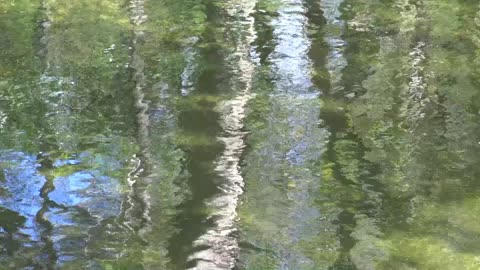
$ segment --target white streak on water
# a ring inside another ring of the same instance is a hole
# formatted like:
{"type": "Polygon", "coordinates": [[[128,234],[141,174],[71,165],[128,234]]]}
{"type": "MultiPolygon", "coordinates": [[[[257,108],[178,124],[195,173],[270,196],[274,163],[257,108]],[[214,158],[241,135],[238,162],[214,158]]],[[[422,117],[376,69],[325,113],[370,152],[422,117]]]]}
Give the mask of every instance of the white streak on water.
{"type": "Polygon", "coordinates": [[[8,116],[7,115],[7,114],[2,111],[0,111],[0,133],[3,129],[5,124],[6,124],[8,116]]]}
{"type": "MultiPolygon", "coordinates": [[[[134,71],[133,78],[135,82],[134,96],[135,98],[135,106],[138,110],[137,117],[137,134],[142,156],[140,158],[142,165],[142,169],[137,171],[135,176],[130,178],[131,181],[135,179],[135,183],[130,182],[131,194],[139,194],[141,202],[136,201],[136,204],[142,203],[142,217],[146,222],[140,232],[141,236],[150,230],[151,219],[150,216],[150,196],[146,190],[151,181],[151,177],[148,166],[152,164],[151,160],[149,132],[150,121],[148,113],[149,106],[144,99],[144,91],[146,86],[145,63],[139,52],[140,43],[143,39],[145,34],[141,26],[147,19],[145,12],[145,0],[130,0],[130,18],[131,22],[134,26],[132,47],[131,66],[134,71]],[[137,180],[142,179],[142,182],[137,180]]],[[[130,209],[125,212],[127,219],[134,220],[136,219],[132,213],[135,208],[140,206],[132,204],[130,209]]]]}
{"type": "Polygon", "coordinates": [[[183,71],[180,76],[181,78],[181,95],[186,96],[193,90],[195,81],[194,80],[195,70],[197,69],[196,58],[197,53],[194,46],[198,41],[198,37],[192,37],[186,40],[186,48],[184,49],[184,53],[186,65],[183,71]]]}
{"type": "MultiPolygon", "coordinates": [[[[427,86],[427,82],[424,70],[426,58],[425,48],[426,43],[422,41],[418,41],[413,49],[409,52],[409,62],[408,62],[410,70],[408,88],[406,95],[406,100],[402,106],[402,110],[405,115],[407,124],[409,125],[410,132],[414,132],[420,123],[420,120],[425,117],[425,108],[431,101],[426,92],[427,86]]],[[[403,5],[404,9],[401,13],[402,21],[407,22],[403,31],[404,34],[413,33],[415,30],[415,25],[421,15],[421,2],[416,4],[410,4],[406,1],[399,4],[403,5]]]]}
{"type": "Polygon", "coordinates": [[[227,12],[233,16],[241,14],[242,25],[246,25],[244,40],[239,40],[235,55],[239,57],[238,68],[235,72],[238,79],[239,90],[233,99],[222,102],[217,108],[221,115],[221,125],[224,131],[224,136],[217,138],[225,144],[224,152],[217,162],[216,170],[226,181],[219,187],[220,193],[207,202],[207,206],[213,210],[214,227],[194,241],[194,247],[208,247],[189,256],[188,260],[197,262],[195,267],[190,269],[202,270],[233,269],[239,250],[238,241],[234,234],[237,230],[236,224],[239,196],[243,193],[244,181],[240,171],[240,157],[245,146],[243,127],[246,114],[246,106],[251,97],[251,82],[255,67],[254,62],[249,56],[250,46],[256,36],[254,28],[254,18],[250,16],[255,6],[255,0],[238,0],[227,3],[227,12]]]}
{"type": "Polygon", "coordinates": [[[327,0],[319,2],[327,23],[326,26],[327,29],[325,38],[330,48],[328,59],[327,68],[330,74],[332,89],[334,92],[343,90],[343,86],[341,85],[342,73],[347,64],[345,57],[343,55],[343,51],[346,44],[345,43],[341,36],[343,33],[345,22],[340,19],[341,13],[339,8],[343,1],[344,0],[327,0]]]}
{"type": "Polygon", "coordinates": [[[424,42],[418,42],[409,55],[411,57],[409,62],[411,70],[410,77],[410,81],[408,85],[408,99],[405,106],[407,106],[406,111],[413,112],[412,114],[407,115],[407,120],[411,126],[412,132],[419,124],[418,120],[423,119],[425,115],[424,107],[431,101],[426,95],[426,89],[427,85],[426,81],[424,77],[424,62],[426,58],[424,50],[425,44],[424,42]]]}

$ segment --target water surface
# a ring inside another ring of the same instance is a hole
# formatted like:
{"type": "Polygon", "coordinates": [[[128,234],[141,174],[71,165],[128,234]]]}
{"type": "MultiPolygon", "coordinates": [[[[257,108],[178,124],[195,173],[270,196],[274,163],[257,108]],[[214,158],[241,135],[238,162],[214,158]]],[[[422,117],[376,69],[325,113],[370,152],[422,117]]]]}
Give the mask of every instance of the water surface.
{"type": "Polygon", "coordinates": [[[47,0],[4,0],[0,2],[0,251],[1,269],[196,269],[201,270],[228,269],[265,270],[478,269],[480,264],[480,198],[478,194],[480,135],[479,46],[480,5],[474,1],[406,0],[226,0],[82,0],[70,2],[47,0]]]}

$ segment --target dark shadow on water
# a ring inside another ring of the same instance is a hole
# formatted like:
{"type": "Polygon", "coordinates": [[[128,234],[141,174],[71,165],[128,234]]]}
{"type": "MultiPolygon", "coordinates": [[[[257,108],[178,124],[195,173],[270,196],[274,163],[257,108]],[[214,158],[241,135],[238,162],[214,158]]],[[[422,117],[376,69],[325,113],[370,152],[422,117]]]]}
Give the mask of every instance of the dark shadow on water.
{"type": "MultiPolygon", "coordinates": [[[[216,105],[213,101],[210,105],[196,103],[189,107],[184,107],[184,110],[179,112],[178,123],[183,132],[191,134],[193,138],[182,142],[181,148],[186,154],[186,163],[185,168],[190,174],[188,181],[192,193],[191,198],[179,206],[180,213],[176,219],[178,233],[170,239],[168,251],[171,259],[171,269],[185,269],[195,265],[195,261],[187,262],[188,256],[198,249],[192,246],[194,240],[203,234],[214,225],[212,220],[208,218],[209,214],[204,201],[218,193],[218,186],[221,180],[215,171],[215,163],[225,147],[215,138],[222,132],[218,121],[220,116],[214,109],[216,105]],[[193,143],[198,138],[206,138],[207,142],[193,143]]],[[[199,52],[202,67],[195,88],[190,95],[182,98],[196,102],[195,96],[213,96],[214,101],[216,96],[228,90],[226,83],[229,75],[224,61],[225,57],[222,51],[221,40],[217,40],[219,29],[217,23],[221,23],[221,11],[212,4],[207,4],[207,19],[210,24],[202,38],[202,42],[206,44],[199,52]]]]}

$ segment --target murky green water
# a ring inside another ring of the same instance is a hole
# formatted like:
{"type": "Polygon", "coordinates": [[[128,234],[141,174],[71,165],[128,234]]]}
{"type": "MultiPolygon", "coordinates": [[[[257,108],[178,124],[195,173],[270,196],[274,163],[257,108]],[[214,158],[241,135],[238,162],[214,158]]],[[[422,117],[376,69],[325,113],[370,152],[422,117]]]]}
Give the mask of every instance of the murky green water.
{"type": "Polygon", "coordinates": [[[472,0],[89,0],[64,1],[48,0],[0,0],[0,269],[126,269],[344,270],[480,270],[480,48],[480,3],[472,0]]]}

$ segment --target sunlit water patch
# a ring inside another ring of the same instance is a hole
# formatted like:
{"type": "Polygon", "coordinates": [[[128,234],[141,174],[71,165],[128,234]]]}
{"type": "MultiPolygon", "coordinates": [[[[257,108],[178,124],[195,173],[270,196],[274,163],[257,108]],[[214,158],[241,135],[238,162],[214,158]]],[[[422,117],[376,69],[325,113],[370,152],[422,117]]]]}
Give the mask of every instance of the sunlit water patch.
{"type": "MultiPolygon", "coordinates": [[[[331,92],[338,92],[342,90],[342,86],[341,82],[343,69],[347,64],[346,60],[343,54],[345,43],[342,37],[345,23],[341,18],[340,6],[341,6],[344,0],[328,0],[326,1],[321,1],[320,6],[323,12],[323,15],[326,20],[326,25],[324,31],[326,32],[325,37],[326,41],[329,46],[329,53],[327,63],[327,68],[330,74],[331,88],[331,92]]],[[[350,93],[350,96],[355,93],[350,93]]]]}
{"type": "Polygon", "coordinates": [[[304,14],[306,11],[301,0],[293,0],[291,1],[284,1],[278,12],[279,16],[273,19],[272,24],[274,28],[274,34],[277,44],[270,58],[273,65],[273,69],[274,77],[277,83],[278,91],[288,94],[301,94],[311,91],[312,83],[309,75],[311,64],[309,60],[306,56],[309,49],[310,43],[306,37],[305,29],[307,20],[304,14]]]}
{"type": "MultiPolygon", "coordinates": [[[[42,199],[38,196],[41,188],[47,180],[39,171],[40,167],[35,156],[30,156],[20,152],[10,152],[2,151],[1,155],[1,171],[3,180],[1,204],[4,207],[16,212],[25,218],[25,223],[18,227],[19,233],[29,237],[32,242],[36,242],[40,241],[40,229],[35,220],[37,212],[41,209],[42,203],[42,199]]],[[[12,231],[11,233],[16,233],[12,231]]]]}
{"type": "Polygon", "coordinates": [[[316,173],[313,166],[324,150],[324,143],[327,132],[319,127],[320,104],[319,99],[320,90],[314,87],[311,76],[312,63],[308,57],[311,43],[307,36],[306,29],[308,22],[306,15],[306,9],[302,1],[286,1],[280,4],[277,17],[272,18],[273,35],[276,45],[268,58],[271,65],[272,90],[265,96],[257,98],[265,98],[268,108],[264,116],[265,122],[260,129],[253,129],[249,137],[253,143],[245,158],[246,180],[246,190],[244,204],[240,209],[251,211],[244,217],[243,224],[244,233],[249,233],[243,239],[252,249],[245,249],[240,261],[243,268],[276,269],[311,269],[316,267],[312,254],[324,252],[319,250],[308,252],[304,249],[308,241],[324,233],[323,229],[318,229],[315,224],[321,219],[321,214],[313,204],[311,192],[317,189],[320,183],[320,175],[316,173]]]}
{"type": "MultiPolygon", "coordinates": [[[[57,257],[57,263],[59,267],[92,267],[98,265],[100,261],[91,260],[89,246],[98,239],[90,234],[90,231],[107,219],[115,217],[120,213],[123,196],[122,189],[118,180],[102,174],[103,170],[79,170],[74,167],[87,163],[99,161],[111,171],[120,170],[121,164],[107,157],[99,155],[92,160],[89,154],[85,153],[79,157],[82,162],[77,164],[70,162],[55,162],[62,164],[55,169],[67,173],[50,179],[54,188],[47,196],[49,206],[43,213],[44,217],[53,227],[50,234],[57,257]]],[[[101,255],[101,250],[95,250],[96,258],[108,258],[108,251],[101,255]]]]}

